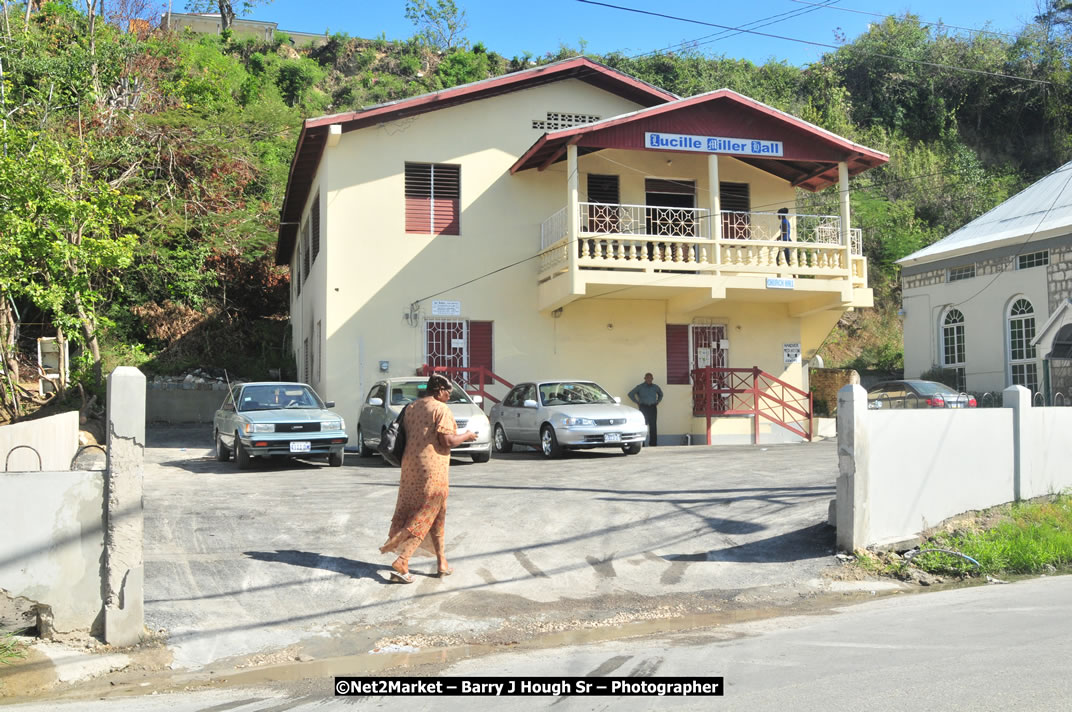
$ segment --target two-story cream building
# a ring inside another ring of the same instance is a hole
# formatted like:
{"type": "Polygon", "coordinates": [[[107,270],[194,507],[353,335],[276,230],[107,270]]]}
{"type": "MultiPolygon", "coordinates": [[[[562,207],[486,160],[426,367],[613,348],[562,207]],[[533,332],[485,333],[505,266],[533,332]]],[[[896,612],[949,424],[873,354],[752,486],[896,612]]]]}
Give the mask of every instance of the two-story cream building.
{"type": "MultiPolygon", "coordinates": [[[[706,404],[694,393],[693,368],[760,369],[765,392],[803,384],[805,363],[847,309],[873,305],[858,233],[849,225],[849,177],[888,161],[886,156],[727,89],[684,99],[584,58],[576,58],[360,111],[304,121],[283,204],[276,257],[292,274],[292,325],[299,376],[338,404],[353,438],[360,405],[376,379],[413,374],[423,366],[482,367],[508,382],[559,377],[597,380],[613,394],[623,397],[650,370],[666,395],[660,409],[660,443],[675,444],[706,434],[712,402],[719,408],[711,428],[715,439],[749,441],[758,431],[728,393],[706,404]],[[840,214],[815,215],[796,209],[796,188],[815,191],[840,186],[840,214]]],[[[804,420],[774,403],[760,421],[804,420]]],[[[487,392],[501,396],[506,390],[498,383],[487,392]]],[[[733,378],[726,372],[718,383],[728,388],[733,378]]]]}

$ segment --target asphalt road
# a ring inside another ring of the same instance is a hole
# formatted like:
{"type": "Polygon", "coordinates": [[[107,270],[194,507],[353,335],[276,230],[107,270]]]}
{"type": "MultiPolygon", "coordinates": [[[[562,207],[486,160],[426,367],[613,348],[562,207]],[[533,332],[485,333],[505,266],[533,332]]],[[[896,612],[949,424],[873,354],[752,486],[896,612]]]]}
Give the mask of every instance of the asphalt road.
{"type": "Polygon", "coordinates": [[[545,695],[532,697],[334,697],[330,674],[279,684],[182,691],[134,697],[111,694],[100,700],[50,701],[19,706],[25,712],[271,712],[333,709],[482,710],[646,710],[655,709],[826,712],[866,710],[880,712],[923,709],[956,712],[1008,712],[1067,709],[1072,692],[1066,665],[1072,654],[1072,575],[922,594],[897,596],[831,610],[823,615],[785,617],[671,634],[501,653],[413,672],[462,678],[472,676],[548,676],[551,682],[563,676],[613,677],[656,684],[668,676],[722,676],[725,685],[723,697],[598,697],[545,695]]]}
{"type": "Polygon", "coordinates": [[[446,645],[513,642],[568,629],[616,629],[640,621],[687,618],[743,610],[778,609],[832,588],[824,572],[834,567],[834,530],[825,523],[837,473],[836,443],[753,446],[653,448],[629,458],[618,451],[572,453],[562,460],[546,461],[534,452],[509,454],[480,465],[461,458],[453,460],[447,529],[448,555],[457,573],[444,580],[420,573],[434,571],[433,559],[413,559],[419,582],[408,586],[389,583],[385,570],[391,559],[377,551],[386,536],[397,490],[398,470],[349,453],[342,469],[319,462],[277,461],[247,472],[212,458],[209,428],[186,426],[148,429],[145,477],[146,627],[165,632],[175,668],[194,670],[285,650],[285,658],[320,659],[366,654],[371,650],[427,650],[446,645]]]}

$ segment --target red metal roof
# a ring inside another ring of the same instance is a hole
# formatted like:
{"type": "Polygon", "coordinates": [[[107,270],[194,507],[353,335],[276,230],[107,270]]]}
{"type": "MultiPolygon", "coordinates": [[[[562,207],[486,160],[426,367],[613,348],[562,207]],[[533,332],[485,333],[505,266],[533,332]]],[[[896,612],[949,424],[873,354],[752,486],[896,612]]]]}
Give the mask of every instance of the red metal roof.
{"type": "Polygon", "coordinates": [[[795,186],[816,191],[838,182],[837,163],[846,161],[851,176],[888,162],[889,155],[859,145],[817,126],[727,89],[716,91],[674,101],[594,123],[548,133],[539,139],[511,168],[512,173],[533,168],[543,169],[564,158],[566,145],[577,144],[580,154],[610,148],[634,150],[660,150],[645,146],[645,132],[756,139],[783,142],[783,155],[779,157],[760,157],[730,154],[735,158],[786,180],[795,186]]]}
{"type": "Polygon", "coordinates": [[[303,124],[289,176],[281,212],[276,252],[276,265],[289,264],[294,247],[300,218],[319,164],[330,125],[340,124],[344,133],[377,124],[566,79],[577,79],[645,106],[651,106],[677,100],[676,95],[583,57],[578,57],[445,90],[372,107],[368,109],[305,120],[303,124]]]}

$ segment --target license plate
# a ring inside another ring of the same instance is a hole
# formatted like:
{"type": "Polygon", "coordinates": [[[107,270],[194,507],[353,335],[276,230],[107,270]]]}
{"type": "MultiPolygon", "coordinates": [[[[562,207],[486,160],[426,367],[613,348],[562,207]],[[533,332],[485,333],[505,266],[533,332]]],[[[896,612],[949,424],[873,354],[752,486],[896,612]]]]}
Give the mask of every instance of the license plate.
{"type": "Polygon", "coordinates": [[[621,442],[621,433],[605,433],[605,442],[621,442]]]}
{"type": "Polygon", "coordinates": [[[308,441],[292,441],[290,444],[290,452],[294,453],[311,452],[311,443],[308,441]]]}

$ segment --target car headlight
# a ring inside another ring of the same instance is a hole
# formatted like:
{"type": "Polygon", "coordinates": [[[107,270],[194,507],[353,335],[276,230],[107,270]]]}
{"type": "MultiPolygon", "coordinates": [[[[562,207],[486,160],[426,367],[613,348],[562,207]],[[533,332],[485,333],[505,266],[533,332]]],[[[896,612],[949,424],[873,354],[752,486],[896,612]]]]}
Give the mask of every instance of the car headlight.
{"type": "Polygon", "coordinates": [[[344,430],[344,422],[340,417],[338,419],[326,420],[321,422],[321,430],[344,430]]]}
{"type": "Polygon", "coordinates": [[[247,423],[244,427],[244,433],[266,433],[275,432],[275,425],[271,423],[247,423]]]}
{"type": "Polygon", "coordinates": [[[564,423],[568,426],[593,426],[596,424],[594,420],[589,418],[567,417],[564,423]]]}

